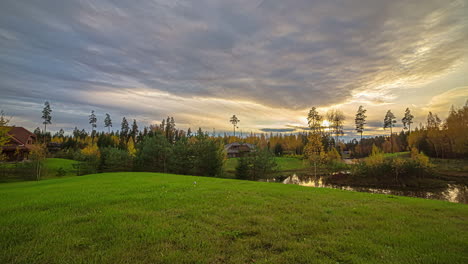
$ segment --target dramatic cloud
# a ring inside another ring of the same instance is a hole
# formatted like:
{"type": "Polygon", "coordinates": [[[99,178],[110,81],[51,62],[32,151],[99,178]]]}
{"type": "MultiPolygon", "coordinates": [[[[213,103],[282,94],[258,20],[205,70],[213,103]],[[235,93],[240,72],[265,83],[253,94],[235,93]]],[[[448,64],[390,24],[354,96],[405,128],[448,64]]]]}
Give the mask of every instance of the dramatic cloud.
{"type": "MultiPolygon", "coordinates": [[[[406,89],[419,89],[433,96],[430,105],[441,109],[461,96],[466,96],[466,83],[435,92],[425,88],[430,83],[458,71],[466,62],[468,51],[468,6],[467,1],[407,0],[385,1],[366,0],[358,1],[265,0],[261,1],[244,0],[228,1],[202,0],[110,1],[57,1],[53,0],[31,1],[3,0],[0,4],[0,107],[15,117],[18,124],[34,128],[39,122],[41,104],[46,100],[52,101],[57,127],[86,126],[86,116],[92,108],[103,116],[106,111],[120,119],[124,114],[147,124],[158,121],[168,115],[174,115],[181,127],[200,126],[206,129],[229,130],[228,117],[235,113],[240,117],[245,130],[262,131],[294,131],[287,126],[304,126],[307,109],[313,105],[327,109],[334,106],[345,110],[350,123],[359,104],[380,109],[384,106],[403,108],[398,102],[406,89]]],[[[380,121],[383,109],[369,115],[373,122],[380,121]]],[[[424,104],[415,97],[413,104],[424,104]]],[[[347,125],[350,132],[353,124],[347,125]]]]}

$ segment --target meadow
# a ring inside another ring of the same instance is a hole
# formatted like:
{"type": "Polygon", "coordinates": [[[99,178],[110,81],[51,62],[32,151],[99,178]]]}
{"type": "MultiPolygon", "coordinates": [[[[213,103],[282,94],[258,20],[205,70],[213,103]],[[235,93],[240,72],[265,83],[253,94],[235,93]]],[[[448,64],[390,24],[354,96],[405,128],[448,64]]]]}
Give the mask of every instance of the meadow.
{"type": "MultiPolygon", "coordinates": [[[[277,170],[281,171],[285,171],[302,170],[307,169],[311,167],[308,161],[293,157],[276,157],[274,158],[278,166],[277,170]]],[[[234,172],[236,168],[239,158],[231,158],[226,160],[224,167],[226,171],[230,172],[234,172]]]]}
{"type": "Polygon", "coordinates": [[[44,166],[46,170],[45,172],[46,176],[44,177],[48,178],[56,176],[59,170],[63,170],[64,174],[63,176],[69,176],[76,175],[76,171],[73,167],[73,165],[78,163],[78,161],[68,159],[56,158],[48,158],[44,160],[44,166]]]}
{"type": "Polygon", "coordinates": [[[107,173],[75,177],[56,178],[35,182],[4,183],[0,185],[0,263],[273,263],[468,263],[468,205],[440,201],[345,191],[339,190],[247,181],[153,173],[133,173],[107,173]]]}

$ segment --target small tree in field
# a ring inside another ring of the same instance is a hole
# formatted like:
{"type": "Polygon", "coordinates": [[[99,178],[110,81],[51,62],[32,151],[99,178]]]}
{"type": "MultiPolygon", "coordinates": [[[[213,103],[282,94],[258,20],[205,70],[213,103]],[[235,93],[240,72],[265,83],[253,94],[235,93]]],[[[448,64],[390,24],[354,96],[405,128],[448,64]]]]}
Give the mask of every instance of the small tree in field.
{"type": "Polygon", "coordinates": [[[37,144],[36,144],[32,146],[29,154],[29,158],[34,169],[34,172],[35,180],[39,181],[41,178],[42,166],[43,161],[46,157],[46,149],[45,145],[37,144]]]}
{"type": "Polygon", "coordinates": [[[308,137],[308,142],[305,147],[304,149],[304,153],[305,155],[312,164],[313,162],[314,168],[314,175],[317,176],[317,165],[321,163],[323,161],[324,157],[324,148],[322,142],[322,140],[320,134],[316,133],[311,133],[308,137]]]}

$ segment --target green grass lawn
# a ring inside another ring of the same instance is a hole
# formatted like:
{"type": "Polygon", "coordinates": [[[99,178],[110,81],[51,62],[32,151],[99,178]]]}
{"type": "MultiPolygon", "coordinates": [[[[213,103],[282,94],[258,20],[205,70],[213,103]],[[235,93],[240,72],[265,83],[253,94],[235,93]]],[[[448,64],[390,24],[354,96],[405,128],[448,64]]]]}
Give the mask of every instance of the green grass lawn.
{"type": "Polygon", "coordinates": [[[73,175],[77,175],[76,174],[73,168],[73,164],[79,163],[77,161],[73,160],[57,158],[47,158],[44,162],[44,167],[46,168],[46,172],[48,177],[55,177],[59,168],[61,168],[65,170],[67,176],[73,175]]]}
{"type": "MultiPolygon", "coordinates": [[[[297,158],[285,157],[275,157],[275,161],[276,161],[278,165],[278,169],[281,171],[300,170],[310,168],[310,164],[307,162],[297,158]]],[[[226,160],[225,166],[225,170],[228,171],[235,171],[236,166],[238,162],[238,158],[231,158],[226,160]]]]}
{"type": "Polygon", "coordinates": [[[311,188],[299,186],[212,178],[145,173],[108,173],[31,182],[0,184],[0,263],[468,263],[468,205],[440,201],[352,192],[332,189],[311,188]]]}
{"type": "MultiPolygon", "coordinates": [[[[26,160],[25,162],[0,164],[0,182],[10,182],[21,181],[25,180],[25,177],[30,180],[31,172],[33,168],[26,160]]],[[[61,176],[72,176],[76,175],[76,171],[73,168],[73,164],[78,163],[77,161],[67,159],[53,158],[48,158],[43,161],[41,176],[42,179],[48,179],[58,177],[57,173],[60,168],[64,169],[65,174],[61,176]]]]}

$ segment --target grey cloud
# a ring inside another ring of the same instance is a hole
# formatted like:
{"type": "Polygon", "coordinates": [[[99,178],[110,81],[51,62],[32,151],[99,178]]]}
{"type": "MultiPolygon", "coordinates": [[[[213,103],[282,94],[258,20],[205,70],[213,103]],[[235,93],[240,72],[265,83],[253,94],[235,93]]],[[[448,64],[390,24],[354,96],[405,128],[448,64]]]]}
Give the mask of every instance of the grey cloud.
{"type": "Polygon", "coordinates": [[[1,105],[12,99],[36,103],[47,99],[64,104],[87,105],[89,100],[80,96],[77,91],[145,89],[165,92],[184,97],[211,97],[251,101],[270,106],[304,110],[312,105],[326,106],[346,101],[356,90],[373,90],[402,78],[419,81],[449,70],[466,56],[468,44],[467,5],[459,1],[376,1],[370,0],[347,2],[296,0],[238,1],[177,1],[167,0],[130,2],[126,1],[61,1],[47,0],[36,2],[5,0],[0,5],[0,77],[1,105]]]}

